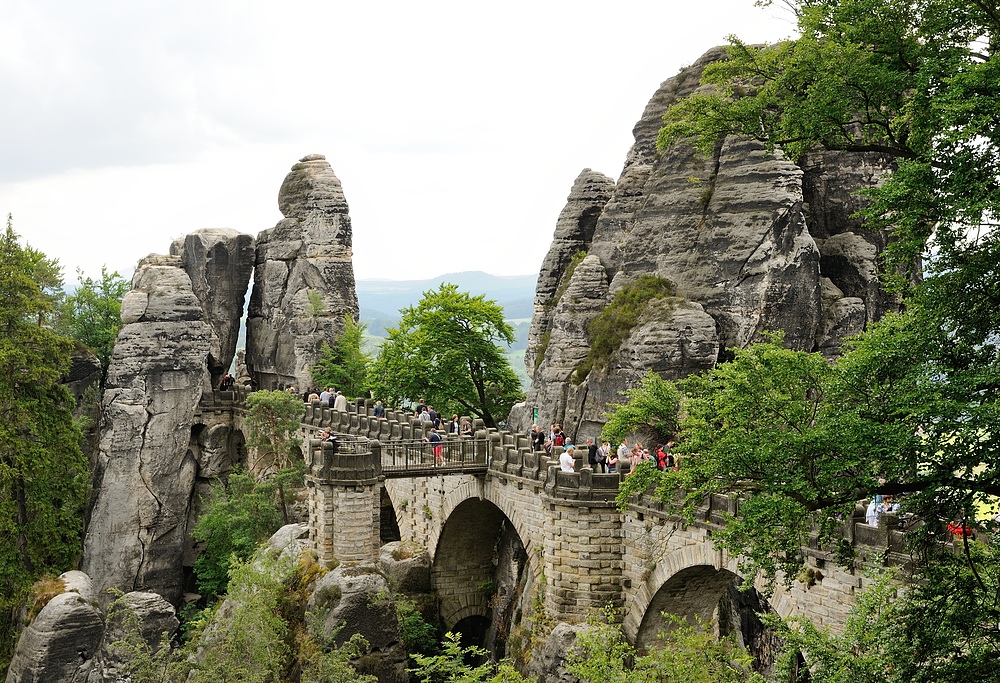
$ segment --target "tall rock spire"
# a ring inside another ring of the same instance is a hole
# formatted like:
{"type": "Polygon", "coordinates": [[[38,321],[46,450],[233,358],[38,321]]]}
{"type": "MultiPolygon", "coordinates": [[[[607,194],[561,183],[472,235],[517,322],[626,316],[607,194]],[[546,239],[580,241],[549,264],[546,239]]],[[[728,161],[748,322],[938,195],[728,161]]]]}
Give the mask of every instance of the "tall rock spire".
{"type": "Polygon", "coordinates": [[[284,219],[258,236],[254,279],[247,324],[246,362],[258,388],[269,389],[290,385],[303,389],[312,384],[311,369],[318,359],[323,340],[331,343],[342,330],[345,314],[357,319],[358,307],[352,261],[352,227],[341,184],[323,155],[313,154],[302,158],[287,175],[279,192],[278,203],[284,219]]]}

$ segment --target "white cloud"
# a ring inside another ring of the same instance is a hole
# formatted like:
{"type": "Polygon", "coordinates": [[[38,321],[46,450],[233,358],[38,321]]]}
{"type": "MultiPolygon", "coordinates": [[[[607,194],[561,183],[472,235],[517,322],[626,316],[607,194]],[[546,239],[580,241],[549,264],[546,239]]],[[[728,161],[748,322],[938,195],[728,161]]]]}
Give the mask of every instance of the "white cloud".
{"type": "Polygon", "coordinates": [[[355,230],[355,266],[358,277],[424,277],[454,270],[481,269],[500,274],[533,273],[547,250],[556,218],[575,176],[586,166],[617,178],[631,141],[631,129],[657,85],[733,31],[750,40],[777,39],[792,32],[788,18],[755,8],[750,0],[715,0],[695,7],[659,1],[470,3],[332,2],[246,3],[211,1],[64,3],[14,0],[0,7],[0,84],[7,100],[0,110],[0,211],[13,212],[17,231],[68,267],[96,273],[102,263],[126,271],[145,253],[166,251],[172,238],[199,227],[226,226],[254,233],[277,222],[276,195],[285,172],[304,153],[324,153],[343,182],[355,230]]]}

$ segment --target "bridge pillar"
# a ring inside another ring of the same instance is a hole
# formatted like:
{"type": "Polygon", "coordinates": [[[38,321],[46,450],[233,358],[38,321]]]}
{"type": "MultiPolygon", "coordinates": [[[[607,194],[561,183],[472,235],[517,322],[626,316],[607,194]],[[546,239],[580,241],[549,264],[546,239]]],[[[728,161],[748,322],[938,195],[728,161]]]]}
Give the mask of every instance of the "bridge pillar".
{"type": "Polygon", "coordinates": [[[540,557],[546,581],[544,601],[546,613],[557,620],[581,621],[593,610],[599,610],[610,604],[618,610],[623,606],[622,578],[623,556],[621,515],[612,501],[584,500],[560,497],[556,495],[545,500],[543,550],[540,557]]]}
{"type": "Polygon", "coordinates": [[[311,440],[306,450],[306,472],[305,479],[309,496],[309,537],[321,563],[330,564],[335,560],[347,564],[378,563],[380,548],[380,528],[381,456],[379,443],[375,441],[343,444],[335,454],[330,444],[311,440]]]}

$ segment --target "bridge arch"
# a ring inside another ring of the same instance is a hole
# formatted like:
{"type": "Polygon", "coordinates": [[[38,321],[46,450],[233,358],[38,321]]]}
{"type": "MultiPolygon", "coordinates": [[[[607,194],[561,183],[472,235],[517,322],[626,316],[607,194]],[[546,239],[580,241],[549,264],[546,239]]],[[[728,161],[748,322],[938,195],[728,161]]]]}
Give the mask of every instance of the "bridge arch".
{"type": "MultiPolygon", "coordinates": [[[[460,624],[478,623],[485,624],[504,622],[503,613],[516,609],[525,579],[533,574],[534,570],[522,538],[515,525],[499,507],[485,498],[474,497],[464,499],[452,508],[441,528],[433,555],[432,581],[440,600],[440,615],[445,628],[453,629],[460,624]]],[[[502,641],[506,639],[506,633],[500,633],[496,639],[502,641]]],[[[506,614],[506,623],[510,622],[510,614],[506,614]]]]}

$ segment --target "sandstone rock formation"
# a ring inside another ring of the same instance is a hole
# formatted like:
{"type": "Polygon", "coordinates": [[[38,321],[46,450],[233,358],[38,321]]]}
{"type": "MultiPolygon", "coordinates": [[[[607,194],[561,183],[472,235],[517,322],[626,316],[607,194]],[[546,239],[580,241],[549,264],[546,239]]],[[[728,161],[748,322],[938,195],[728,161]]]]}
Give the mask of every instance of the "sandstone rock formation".
{"type": "Polygon", "coordinates": [[[311,369],[318,358],[322,341],[332,342],[342,329],[345,314],[357,319],[358,307],[352,261],[352,226],[340,181],[322,155],[304,156],[285,178],[279,193],[279,208],[285,217],[274,228],[261,232],[258,238],[255,272],[247,325],[247,347],[246,360],[250,373],[260,388],[270,389],[293,385],[302,390],[312,385],[311,369]]]}
{"type": "Polygon", "coordinates": [[[560,421],[576,440],[599,433],[606,407],[650,369],[670,379],[708,368],[769,331],[783,331],[787,347],[836,355],[842,340],[889,310],[895,302],[877,287],[876,263],[886,237],[863,230],[851,216],[860,206],[859,190],[877,183],[889,164],[875,155],[814,152],[796,164],[746,138],[729,137],[719,142],[711,158],[699,157],[689,145],[679,143],[659,154],[654,145],[663,114],[670,104],[697,90],[704,65],[724,57],[721,49],[714,49],[659,87],[634,129],[635,140],[617,184],[611,189],[606,179],[586,169],[575,182],[540,274],[526,360],[533,383],[526,402],[511,413],[510,424],[519,431],[529,428],[532,408],[538,408],[540,425],[560,421]],[[655,301],[607,362],[592,369],[583,381],[573,375],[592,346],[587,323],[611,303],[615,294],[647,272],[672,281],[678,296],[655,301]],[[583,261],[566,256],[572,250],[587,252],[583,261]]]}
{"type": "Polygon", "coordinates": [[[235,354],[249,281],[253,271],[255,255],[253,237],[230,229],[206,229],[193,232],[176,240],[170,247],[170,255],[180,257],[182,267],[191,279],[193,290],[201,303],[205,319],[214,332],[208,363],[212,387],[217,387],[219,379],[229,369],[235,354]]]}
{"type": "Polygon", "coordinates": [[[91,669],[93,658],[99,648],[104,626],[102,614],[95,602],[96,595],[89,577],[77,570],[60,575],[65,585],[64,591],[52,598],[41,610],[34,620],[22,633],[6,676],[6,683],[61,683],[65,681],[85,681],[91,669]]]}
{"type": "Polygon", "coordinates": [[[398,624],[387,581],[374,566],[362,565],[347,567],[341,565],[318,580],[308,603],[308,610],[322,617],[311,627],[320,631],[314,634],[320,642],[328,642],[334,638],[339,645],[358,632],[370,643],[369,655],[355,664],[360,673],[376,674],[379,681],[404,683],[409,679],[406,672],[407,654],[400,640],[398,624]]]}
{"type": "Polygon", "coordinates": [[[208,479],[227,472],[241,444],[229,427],[196,424],[195,416],[203,392],[212,390],[214,376],[227,369],[235,351],[236,336],[250,270],[252,237],[227,230],[205,230],[175,241],[171,256],[149,255],[138,264],[131,290],[122,301],[122,324],[108,373],[95,478],[95,497],[84,545],[82,568],[93,577],[101,602],[109,601],[105,589],[154,591],[177,605],[183,593],[183,565],[194,561],[188,532],[194,520],[196,483],[205,491],[208,479]]]}

